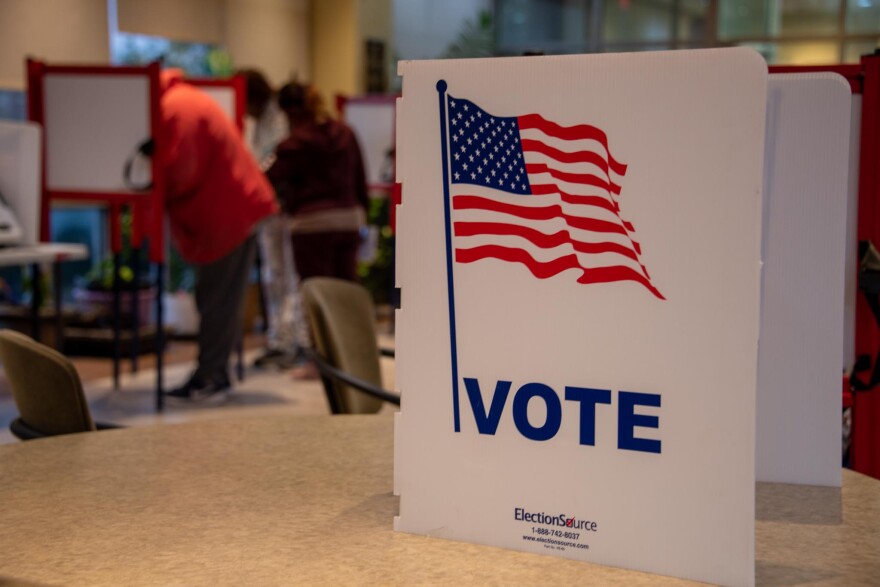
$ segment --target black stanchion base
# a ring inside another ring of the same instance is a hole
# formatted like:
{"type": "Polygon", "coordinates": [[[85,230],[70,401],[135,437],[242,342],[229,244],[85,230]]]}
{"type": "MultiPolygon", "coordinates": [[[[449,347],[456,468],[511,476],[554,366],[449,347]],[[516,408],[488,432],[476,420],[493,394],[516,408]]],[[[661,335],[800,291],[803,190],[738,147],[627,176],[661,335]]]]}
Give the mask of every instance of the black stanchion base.
{"type": "MultiPolygon", "coordinates": [[[[64,333],[66,354],[74,356],[109,357],[114,357],[114,332],[112,328],[65,328],[64,333]]],[[[138,337],[130,330],[121,330],[119,339],[120,353],[124,356],[131,353],[135,346],[139,355],[155,353],[158,348],[158,336],[155,327],[140,327],[138,337]]]]}

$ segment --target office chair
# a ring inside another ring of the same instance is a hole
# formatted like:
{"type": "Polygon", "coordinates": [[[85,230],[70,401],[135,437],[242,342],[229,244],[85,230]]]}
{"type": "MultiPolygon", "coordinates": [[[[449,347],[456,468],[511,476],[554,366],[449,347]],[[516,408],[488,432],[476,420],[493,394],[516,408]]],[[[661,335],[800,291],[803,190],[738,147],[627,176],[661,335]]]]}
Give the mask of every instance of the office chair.
{"type": "Polygon", "coordinates": [[[333,414],[374,413],[381,409],[383,402],[400,405],[400,395],[381,388],[380,354],[393,357],[392,351],[380,351],[378,347],[373,302],[367,290],[359,284],[334,278],[316,277],[305,280],[301,287],[303,303],[312,334],[314,348],[304,349],[308,357],[313,360],[321,376],[330,409],[333,414]]]}
{"type": "Polygon", "coordinates": [[[20,416],[10,424],[10,430],[18,439],[27,440],[50,436],[119,427],[114,425],[93,422],[78,373],[72,363],[57,351],[15,331],[2,329],[0,333],[0,357],[20,416]]]}

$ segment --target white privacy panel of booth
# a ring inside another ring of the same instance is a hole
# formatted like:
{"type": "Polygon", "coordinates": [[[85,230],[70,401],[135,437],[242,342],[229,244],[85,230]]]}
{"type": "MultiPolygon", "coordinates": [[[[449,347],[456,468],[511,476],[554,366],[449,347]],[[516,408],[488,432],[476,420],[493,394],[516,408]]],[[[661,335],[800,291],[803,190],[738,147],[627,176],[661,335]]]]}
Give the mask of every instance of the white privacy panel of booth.
{"type": "Polygon", "coordinates": [[[17,220],[22,232],[22,238],[17,244],[30,245],[38,242],[41,187],[41,156],[40,143],[41,131],[38,124],[0,121],[0,191],[7,202],[17,220]]]}
{"type": "Polygon", "coordinates": [[[368,184],[378,184],[388,182],[390,178],[384,176],[385,168],[395,144],[395,99],[390,96],[387,100],[369,99],[351,99],[345,101],[344,112],[345,121],[353,130],[357,138],[363,155],[366,176],[368,184]]]}
{"type": "Polygon", "coordinates": [[[233,87],[213,86],[201,86],[200,89],[211,97],[231,119],[235,120],[236,116],[236,100],[235,91],[233,87]]]}
{"type": "Polygon", "coordinates": [[[123,173],[126,163],[141,143],[150,137],[150,81],[147,74],[91,75],[76,75],[49,72],[45,75],[44,98],[46,137],[46,189],[60,191],[132,193],[123,182],[123,173]]]}
{"type": "Polygon", "coordinates": [[[771,74],[768,91],[767,128],[765,163],[762,305],[758,379],[756,480],[761,481],[839,486],[841,482],[841,379],[844,366],[843,349],[849,173],[851,91],[845,79],[833,73],[771,74]]]}

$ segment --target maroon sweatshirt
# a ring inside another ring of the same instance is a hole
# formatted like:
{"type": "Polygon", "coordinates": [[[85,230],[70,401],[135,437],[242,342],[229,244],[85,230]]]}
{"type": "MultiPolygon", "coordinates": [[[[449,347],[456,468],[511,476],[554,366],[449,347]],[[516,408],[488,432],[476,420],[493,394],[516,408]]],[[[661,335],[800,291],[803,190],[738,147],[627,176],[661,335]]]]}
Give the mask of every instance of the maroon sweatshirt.
{"type": "Polygon", "coordinates": [[[321,123],[308,122],[296,124],[291,130],[291,135],[277,146],[276,161],[266,173],[274,188],[285,213],[293,216],[304,213],[357,206],[367,209],[368,197],[363,161],[356,138],[352,130],[345,124],[332,120],[321,123]]]}

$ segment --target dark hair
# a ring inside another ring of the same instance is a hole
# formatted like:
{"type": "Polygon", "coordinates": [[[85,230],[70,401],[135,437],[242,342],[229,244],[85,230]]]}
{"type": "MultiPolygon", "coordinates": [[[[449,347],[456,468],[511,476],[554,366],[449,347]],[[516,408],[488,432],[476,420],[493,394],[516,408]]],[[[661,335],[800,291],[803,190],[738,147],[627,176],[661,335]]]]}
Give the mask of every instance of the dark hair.
{"type": "Polygon", "coordinates": [[[272,88],[262,73],[255,69],[241,69],[237,73],[245,77],[246,85],[246,100],[248,105],[251,109],[262,110],[269,102],[272,96],[272,88]]]}
{"type": "Polygon", "coordinates": [[[280,108],[285,111],[292,110],[301,110],[306,108],[307,87],[297,82],[289,82],[282,87],[278,94],[278,103],[280,108]]]}
{"type": "Polygon", "coordinates": [[[322,97],[314,86],[304,84],[294,81],[283,86],[278,95],[278,103],[280,108],[289,115],[294,114],[299,116],[304,115],[316,122],[322,123],[330,118],[322,97]]]}

